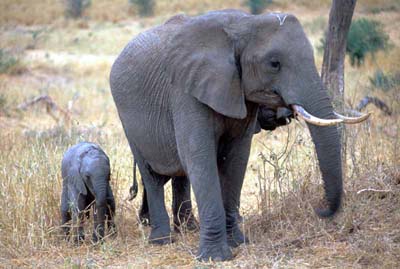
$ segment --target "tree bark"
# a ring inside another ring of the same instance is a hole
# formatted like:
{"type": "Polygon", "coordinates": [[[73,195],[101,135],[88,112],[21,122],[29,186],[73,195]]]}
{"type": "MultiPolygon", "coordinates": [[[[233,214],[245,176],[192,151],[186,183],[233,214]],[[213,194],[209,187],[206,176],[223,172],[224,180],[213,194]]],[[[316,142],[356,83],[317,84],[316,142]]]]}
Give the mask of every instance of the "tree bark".
{"type": "Polygon", "coordinates": [[[350,26],[354,10],[356,4],[356,0],[333,0],[331,10],[330,10],[328,30],[325,43],[323,61],[321,74],[322,80],[328,90],[329,93],[332,98],[334,106],[338,111],[343,111],[344,105],[344,64],[346,49],[347,36],[350,26]]]}
{"type": "MultiPolygon", "coordinates": [[[[342,113],[345,109],[344,94],[345,96],[344,79],[344,66],[348,32],[350,27],[353,14],[356,3],[356,0],[333,0],[329,18],[328,30],[325,42],[324,53],[321,75],[322,81],[332,99],[333,105],[336,110],[342,113]]],[[[342,124],[339,128],[340,138],[342,146],[341,152],[342,158],[342,166],[343,178],[345,179],[347,174],[346,163],[347,139],[345,125],[342,124]]]]}

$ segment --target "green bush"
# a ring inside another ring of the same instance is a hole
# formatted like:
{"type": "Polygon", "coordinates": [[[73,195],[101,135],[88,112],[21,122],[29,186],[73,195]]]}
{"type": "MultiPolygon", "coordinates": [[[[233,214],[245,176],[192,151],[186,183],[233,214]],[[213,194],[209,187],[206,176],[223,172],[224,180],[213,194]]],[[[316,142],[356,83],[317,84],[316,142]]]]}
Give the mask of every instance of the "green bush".
{"type": "Polygon", "coordinates": [[[138,9],[139,15],[144,17],[153,15],[154,13],[155,0],[129,0],[129,3],[136,6],[138,9]]]}
{"type": "Polygon", "coordinates": [[[13,70],[18,66],[19,62],[18,58],[17,58],[11,54],[2,49],[0,49],[0,74],[7,73],[13,73],[13,70]]]}
{"type": "Polygon", "coordinates": [[[91,2],[90,0],[65,0],[66,9],[65,12],[66,17],[77,18],[81,17],[84,9],[85,9],[90,6],[91,2]]]}
{"type": "Polygon", "coordinates": [[[247,0],[246,3],[249,8],[250,8],[250,12],[253,14],[261,14],[266,7],[273,2],[271,1],[273,0],[247,0]]]}
{"type": "Polygon", "coordinates": [[[369,78],[371,85],[375,88],[380,89],[384,91],[388,91],[393,88],[397,86],[400,86],[400,72],[398,72],[394,74],[385,74],[382,70],[378,69],[380,70],[376,70],[373,76],[369,78]]]}
{"type": "Polygon", "coordinates": [[[364,62],[365,56],[369,53],[373,54],[379,50],[383,50],[387,48],[388,44],[388,35],[383,31],[382,26],[379,22],[373,20],[362,18],[363,19],[356,20],[351,24],[347,38],[347,42],[346,51],[349,55],[351,60],[351,64],[353,65],[357,64],[358,66],[364,62]]]}

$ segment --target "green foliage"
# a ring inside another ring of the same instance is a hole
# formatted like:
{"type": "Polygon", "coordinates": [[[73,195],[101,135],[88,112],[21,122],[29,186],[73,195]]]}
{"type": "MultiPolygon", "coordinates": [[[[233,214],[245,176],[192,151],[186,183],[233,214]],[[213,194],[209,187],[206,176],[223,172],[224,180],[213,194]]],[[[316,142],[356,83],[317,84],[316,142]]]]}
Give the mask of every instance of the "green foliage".
{"type": "Polygon", "coordinates": [[[396,74],[387,73],[385,74],[382,70],[378,69],[379,70],[376,70],[373,76],[369,78],[371,85],[375,88],[380,89],[384,91],[388,91],[393,88],[396,87],[400,86],[400,72],[394,73],[396,74]]]}
{"type": "Polygon", "coordinates": [[[2,49],[0,49],[0,74],[7,73],[12,73],[13,70],[18,66],[19,62],[19,61],[16,57],[2,49]]]}
{"type": "Polygon", "coordinates": [[[155,0],[129,0],[129,3],[137,7],[138,9],[139,15],[143,17],[152,16],[154,13],[155,0]]]}
{"type": "Polygon", "coordinates": [[[66,9],[65,12],[66,17],[74,18],[78,18],[82,16],[83,10],[90,6],[91,2],[90,0],[65,0],[66,9]]]}
{"type": "Polygon", "coordinates": [[[353,65],[357,64],[358,66],[364,62],[365,57],[369,52],[373,55],[376,51],[387,49],[389,36],[383,31],[382,26],[379,22],[373,20],[362,18],[363,19],[356,20],[351,24],[347,38],[347,42],[346,51],[349,55],[351,60],[351,64],[353,65]]]}
{"type": "Polygon", "coordinates": [[[7,105],[7,100],[5,95],[4,94],[0,94],[0,112],[5,110],[5,109],[7,105]]]}
{"type": "Polygon", "coordinates": [[[247,0],[246,3],[249,8],[250,8],[250,12],[253,14],[258,14],[262,13],[265,8],[270,4],[272,3],[272,0],[247,0]]]}

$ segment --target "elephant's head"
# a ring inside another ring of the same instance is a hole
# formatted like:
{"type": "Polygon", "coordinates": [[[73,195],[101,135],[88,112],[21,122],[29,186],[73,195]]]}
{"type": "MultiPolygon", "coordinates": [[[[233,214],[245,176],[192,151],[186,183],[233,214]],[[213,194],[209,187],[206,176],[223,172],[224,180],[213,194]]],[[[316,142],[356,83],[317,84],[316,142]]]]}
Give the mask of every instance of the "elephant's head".
{"type": "Polygon", "coordinates": [[[107,156],[102,154],[96,149],[88,152],[86,156],[82,160],[81,167],[81,171],[85,184],[90,191],[95,197],[96,201],[96,204],[100,205],[105,204],[106,200],[106,196],[107,188],[109,184],[110,176],[110,169],[109,160],[107,156]]]}
{"type": "Polygon", "coordinates": [[[306,120],[316,149],[326,193],[328,209],[316,211],[322,217],[333,216],[340,206],[342,191],[342,175],[340,137],[335,124],[345,121],[357,121],[357,119],[338,118],[334,111],[329,97],[323,85],[315,65],[312,47],[299,22],[293,15],[279,14],[264,14],[255,16],[237,12],[213,12],[187,23],[174,38],[170,59],[177,65],[172,75],[172,80],[200,101],[219,113],[229,117],[242,119],[247,116],[246,102],[256,103],[275,110],[283,106],[306,120]]]}

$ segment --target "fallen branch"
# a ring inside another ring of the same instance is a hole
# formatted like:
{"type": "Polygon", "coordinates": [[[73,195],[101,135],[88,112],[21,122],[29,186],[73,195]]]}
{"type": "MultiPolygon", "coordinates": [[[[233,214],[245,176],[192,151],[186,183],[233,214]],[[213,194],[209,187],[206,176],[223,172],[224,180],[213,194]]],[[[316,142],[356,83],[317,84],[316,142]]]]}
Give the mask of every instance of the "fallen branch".
{"type": "Polygon", "coordinates": [[[26,110],[30,107],[38,103],[44,103],[46,108],[46,112],[58,123],[59,123],[61,119],[54,112],[58,111],[62,116],[64,120],[65,123],[69,124],[71,119],[70,106],[71,106],[72,109],[72,105],[69,106],[67,111],[58,105],[57,105],[50,96],[46,95],[41,95],[36,97],[29,101],[27,101],[19,105],[18,106],[17,108],[21,110],[26,110]]]}
{"type": "Polygon", "coordinates": [[[389,193],[393,191],[389,190],[382,190],[370,188],[365,188],[367,189],[362,189],[358,191],[357,190],[357,194],[360,194],[364,192],[372,192],[385,193],[389,193]]]}
{"type": "Polygon", "coordinates": [[[368,104],[372,103],[373,104],[378,108],[383,111],[386,115],[391,116],[392,114],[392,112],[387,104],[378,98],[377,97],[365,96],[359,103],[357,107],[356,106],[356,110],[360,111],[365,108],[368,104]]]}

